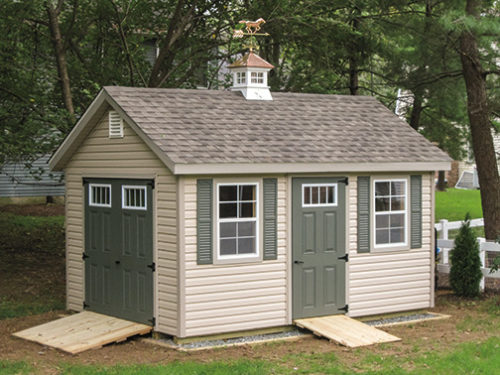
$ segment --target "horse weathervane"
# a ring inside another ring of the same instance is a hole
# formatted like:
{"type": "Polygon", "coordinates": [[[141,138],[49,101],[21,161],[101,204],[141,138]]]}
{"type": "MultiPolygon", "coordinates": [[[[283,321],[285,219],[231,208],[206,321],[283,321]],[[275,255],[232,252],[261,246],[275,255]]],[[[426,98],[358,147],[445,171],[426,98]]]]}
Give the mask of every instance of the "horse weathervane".
{"type": "Polygon", "coordinates": [[[254,48],[258,50],[258,46],[255,39],[255,36],[269,36],[269,33],[257,33],[261,30],[261,25],[267,22],[262,18],[257,19],[259,20],[253,21],[247,21],[245,20],[239,21],[239,24],[245,24],[244,28],[246,32],[242,29],[235,29],[233,33],[233,38],[243,38],[245,35],[250,37],[247,44],[243,46],[249,48],[250,52],[252,52],[254,48]]]}

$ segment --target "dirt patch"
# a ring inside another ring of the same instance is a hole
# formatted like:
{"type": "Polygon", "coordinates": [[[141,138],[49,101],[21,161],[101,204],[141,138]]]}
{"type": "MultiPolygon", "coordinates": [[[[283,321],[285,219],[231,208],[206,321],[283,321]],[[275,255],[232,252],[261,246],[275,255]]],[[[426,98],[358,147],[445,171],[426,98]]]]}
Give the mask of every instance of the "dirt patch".
{"type": "Polygon", "coordinates": [[[317,338],[306,338],[293,342],[278,342],[267,344],[227,348],[186,353],[142,342],[136,338],[123,343],[106,346],[98,350],[91,350],[75,356],[69,355],[53,349],[12,337],[13,332],[58,318],[58,312],[53,312],[35,316],[0,321],[0,359],[25,360],[46,373],[54,373],[61,363],[114,365],[119,364],[159,364],[174,361],[195,361],[199,362],[222,361],[240,359],[260,359],[281,362],[286,355],[332,353],[342,362],[346,364],[355,363],[361,355],[369,353],[382,356],[394,355],[403,356],[411,356],[420,350],[424,352],[449,350],[461,342],[482,341],[492,336],[497,336],[500,323],[500,317],[489,314],[484,307],[486,302],[457,299],[449,291],[439,292],[436,308],[429,310],[452,315],[450,319],[423,322],[414,324],[384,328],[385,331],[402,338],[402,342],[370,346],[358,349],[351,349],[317,338]],[[486,320],[490,323],[488,325],[476,324],[486,320]]]}
{"type": "Polygon", "coordinates": [[[0,212],[5,212],[23,216],[44,216],[42,217],[51,216],[60,216],[64,215],[64,205],[58,204],[30,204],[24,205],[11,204],[7,205],[0,206],[0,212]]]}

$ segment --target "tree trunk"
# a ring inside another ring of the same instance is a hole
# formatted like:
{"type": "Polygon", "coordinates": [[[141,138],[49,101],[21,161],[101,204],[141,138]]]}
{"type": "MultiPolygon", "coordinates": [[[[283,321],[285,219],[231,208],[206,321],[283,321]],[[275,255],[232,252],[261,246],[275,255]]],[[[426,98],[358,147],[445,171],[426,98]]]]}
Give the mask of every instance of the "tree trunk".
{"type": "MultiPolygon", "coordinates": [[[[474,154],[476,162],[480,187],[486,239],[495,241],[500,234],[500,181],[492,136],[487,103],[485,74],[481,65],[478,44],[473,31],[465,29],[460,36],[460,53],[467,94],[467,106],[474,154]]],[[[481,0],[467,0],[466,7],[466,15],[479,18],[481,0]]]]}
{"type": "Polygon", "coordinates": [[[49,27],[55,55],[56,59],[58,73],[61,86],[63,99],[65,107],[70,114],[74,117],[74,110],[71,91],[70,80],[67,67],[65,48],[62,38],[59,23],[59,18],[61,2],[55,9],[49,1],[45,4],[49,22],[49,27]]]}
{"type": "Polygon", "coordinates": [[[422,95],[419,90],[414,92],[414,98],[411,112],[409,124],[414,130],[418,130],[420,121],[420,117],[423,109],[423,99],[422,95]]]}
{"type": "MultiPolygon", "coordinates": [[[[351,95],[358,95],[359,85],[359,81],[358,76],[359,72],[357,54],[358,56],[358,44],[356,41],[357,35],[353,40],[350,51],[349,56],[349,89],[351,95]]],[[[359,28],[359,19],[355,17],[352,21],[352,28],[356,33],[359,28]]],[[[355,8],[356,13],[359,13],[359,8],[355,8]]]]}
{"type": "Polygon", "coordinates": [[[439,171],[438,174],[437,190],[440,191],[445,191],[447,186],[446,185],[445,175],[445,171],[439,171]]]}

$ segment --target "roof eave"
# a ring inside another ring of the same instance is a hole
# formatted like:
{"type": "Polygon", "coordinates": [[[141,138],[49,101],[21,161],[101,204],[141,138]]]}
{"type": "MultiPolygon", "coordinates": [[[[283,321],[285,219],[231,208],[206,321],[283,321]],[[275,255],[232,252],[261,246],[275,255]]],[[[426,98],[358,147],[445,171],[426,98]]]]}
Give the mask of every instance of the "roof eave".
{"type": "Polygon", "coordinates": [[[451,162],[440,160],[439,161],[421,162],[391,162],[387,163],[379,162],[351,163],[231,163],[209,164],[175,164],[174,175],[192,175],[257,174],[310,173],[370,173],[374,172],[378,173],[385,172],[429,172],[443,170],[447,171],[451,169],[451,162]]]}

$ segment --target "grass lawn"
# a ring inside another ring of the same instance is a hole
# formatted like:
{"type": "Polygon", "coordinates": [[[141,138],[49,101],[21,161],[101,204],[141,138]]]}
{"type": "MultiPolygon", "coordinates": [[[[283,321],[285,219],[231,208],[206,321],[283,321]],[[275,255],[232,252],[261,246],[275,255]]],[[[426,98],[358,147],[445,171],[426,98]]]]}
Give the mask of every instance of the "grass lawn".
{"type": "Polygon", "coordinates": [[[435,204],[435,219],[437,223],[442,219],[447,219],[449,222],[463,220],[467,212],[469,212],[472,219],[483,217],[480,194],[480,190],[466,190],[451,188],[444,192],[436,191],[435,204]]]}

